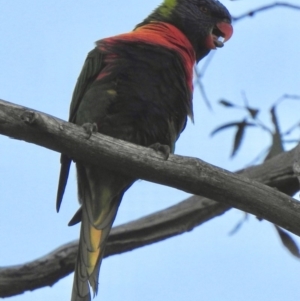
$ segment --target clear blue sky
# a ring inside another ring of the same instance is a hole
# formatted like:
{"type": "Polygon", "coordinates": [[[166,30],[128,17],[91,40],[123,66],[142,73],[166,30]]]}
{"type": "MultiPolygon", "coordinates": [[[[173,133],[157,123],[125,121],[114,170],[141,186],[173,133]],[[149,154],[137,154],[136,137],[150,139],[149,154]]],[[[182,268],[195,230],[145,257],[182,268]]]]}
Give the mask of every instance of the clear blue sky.
{"type": "MultiPolygon", "coordinates": [[[[124,254],[105,259],[101,267],[99,293],[95,300],[118,301],[149,300],[266,301],[297,300],[300,296],[299,276],[300,261],[293,258],[281,245],[273,227],[267,221],[259,222],[252,215],[239,232],[233,236],[227,235],[243,216],[240,211],[232,210],[224,215],[186,234],[124,254]]],[[[56,1],[52,0],[8,1],[0,0],[1,12],[0,41],[0,98],[12,102],[39,110],[66,120],[72,91],[87,53],[98,39],[130,30],[156,7],[161,1],[114,0],[56,1]]],[[[229,160],[233,131],[229,130],[211,138],[210,133],[217,126],[229,121],[242,119],[243,113],[236,110],[227,110],[216,104],[217,99],[224,98],[242,104],[242,90],[246,93],[251,104],[264,110],[259,117],[270,125],[270,117],[267,111],[275,100],[285,93],[300,95],[300,44],[297,34],[300,12],[282,8],[276,8],[234,24],[234,35],[224,48],[217,51],[205,75],[204,82],[208,96],[213,103],[213,113],[207,109],[196,86],[194,101],[195,125],[189,123],[176,148],[176,154],[198,157],[210,163],[233,171],[243,167],[270,143],[269,137],[258,130],[249,130],[241,150],[235,159],[229,160]]],[[[0,171],[1,177],[0,218],[0,266],[21,264],[46,254],[64,243],[78,238],[79,226],[68,227],[67,223],[77,209],[76,178],[73,169],[60,214],[55,212],[55,198],[59,167],[59,154],[37,146],[0,136],[0,171]]],[[[188,194],[179,191],[139,180],[125,195],[115,223],[120,224],[164,208],[183,200],[188,194]]],[[[45,288],[10,298],[11,301],[58,300],[69,300],[73,278],[71,274],[50,288],[45,288]]],[[[284,130],[298,120],[300,104],[295,101],[287,101],[280,106],[280,125],[284,130]]],[[[273,1],[259,0],[224,1],[234,16],[273,1]]],[[[300,4],[295,0],[288,3],[300,4]]]]}

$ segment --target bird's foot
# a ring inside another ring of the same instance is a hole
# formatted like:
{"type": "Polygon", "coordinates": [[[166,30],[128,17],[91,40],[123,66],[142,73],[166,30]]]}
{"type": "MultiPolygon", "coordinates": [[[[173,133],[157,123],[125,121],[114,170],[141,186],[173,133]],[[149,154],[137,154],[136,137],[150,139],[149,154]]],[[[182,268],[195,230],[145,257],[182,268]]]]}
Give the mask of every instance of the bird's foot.
{"type": "Polygon", "coordinates": [[[170,154],[170,147],[167,145],[161,144],[157,142],[158,143],[154,143],[148,147],[156,151],[157,152],[159,152],[163,154],[164,158],[164,160],[167,160],[170,154]]]}
{"type": "Polygon", "coordinates": [[[98,132],[98,127],[96,123],[84,123],[82,126],[85,131],[87,134],[88,135],[87,138],[88,139],[91,137],[92,133],[98,132]]]}

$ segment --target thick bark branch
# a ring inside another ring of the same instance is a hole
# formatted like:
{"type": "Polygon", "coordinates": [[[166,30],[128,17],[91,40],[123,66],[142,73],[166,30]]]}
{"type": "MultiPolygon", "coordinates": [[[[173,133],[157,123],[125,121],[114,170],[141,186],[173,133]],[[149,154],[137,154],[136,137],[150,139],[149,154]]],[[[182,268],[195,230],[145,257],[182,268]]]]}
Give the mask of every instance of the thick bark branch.
{"type": "MultiPolygon", "coordinates": [[[[225,203],[219,203],[200,197],[195,196],[177,205],[136,221],[117,227],[112,230],[106,251],[106,256],[127,251],[188,231],[207,220],[228,210],[231,205],[247,211],[278,224],[299,234],[300,228],[298,218],[300,210],[298,203],[284,195],[265,186],[240,177],[220,169],[211,166],[197,159],[172,156],[165,162],[158,153],[153,151],[101,135],[93,135],[89,140],[81,128],[47,115],[30,110],[36,113],[28,113],[27,109],[0,101],[0,133],[19,139],[38,144],[54,150],[66,153],[77,159],[87,162],[98,162],[109,164],[115,169],[127,170],[138,177],[183,189],[183,190],[209,196],[225,203]],[[253,208],[257,205],[259,209],[253,208]],[[248,206],[245,202],[250,202],[248,206]]],[[[47,285],[51,285],[64,276],[73,271],[76,255],[77,243],[75,242],[64,246],[39,260],[24,265],[0,269],[0,297],[10,296],[47,285]]],[[[243,171],[246,176],[257,180],[291,194],[297,191],[298,187],[297,181],[293,174],[292,167],[294,152],[290,151],[260,166],[250,168],[243,171]]]]}
{"type": "Polygon", "coordinates": [[[15,138],[31,142],[68,155],[75,160],[107,167],[118,172],[153,182],[173,187],[193,194],[200,195],[256,215],[280,226],[300,236],[300,205],[297,201],[274,189],[206,163],[200,159],[171,155],[168,160],[164,160],[164,155],[153,150],[96,133],[94,133],[89,137],[83,128],[63,121],[51,116],[1,101],[0,106],[0,133],[15,138]]]}
{"type": "MultiPolygon", "coordinates": [[[[223,213],[231,207],[196,195],[182,202],[165,210],[150,215],[133,222],[113,228],[107,245],[105,257],[116,254],[132,250],[188,231],[210,219],[215,217],[223,213]]],[[[50,286],[73,271],[76,258],[77,248],[77,240],[65,245],[45,256],[32,262],[22,265],[0,269],[0,297],[6,297],[22,293],[28,290],[33,290],[45,286],[50,286]]],[[[298,190],[298,184],[296,179],[293,174],[292,165],[295,150],[283,154],[261,165],[249,168],[241,172],[249,177],[260,181],[271,186],[288,191],[291,195],[298,190]]]]}
{"type": "MultiPolygon", "coordinates": [[[[129,251],[167,238],[176,235],[189,231],[205,220],[217,214],[221,214],[230,207],[213,201],[192,197],[186,201],[170,208],[145,217],[130,223],[119,226],[112,229],[106,248],[105,257],[129,251]]],[[[22,265],[0,268],[0,297],[7,297],[23,293],[29,290],[34,290],[41,287],[47,286],[51,286],[62,278],[74,271],[75,261],[77,256],[78,240],[64,245],[45,256],[29,263],[22,265]]]]}

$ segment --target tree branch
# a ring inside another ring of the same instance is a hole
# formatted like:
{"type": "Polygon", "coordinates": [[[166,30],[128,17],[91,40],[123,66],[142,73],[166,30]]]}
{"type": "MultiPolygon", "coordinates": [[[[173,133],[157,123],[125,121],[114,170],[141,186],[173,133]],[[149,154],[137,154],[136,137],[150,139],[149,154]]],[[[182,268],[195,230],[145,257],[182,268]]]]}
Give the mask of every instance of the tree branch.
{"type": "MultiPolygon", "coordinates": [[[[117,162],[112,165],[114,169],[127,170],[138,177],[158,182],[189,191],[203,194],[225,202],[220,204],[214,201],[195,196],[175,206],[130,223],[114,228],[111,234],[106,251],[106,256],[127,251],[188,231],[207,220],[229,209],[231,204],[237,207],[247,207],[244,202],[248,202],[249,211],[284,227],[292,229],[294,233],[300,233],[300,227],[298,218],[300,210],[298,202],[270,188],[209,165],[197,159],[172,156],[165,162],[160,155],[151,150],[97,134],[88,139],[83,129],[50,116],[38,112],[0,101],[0,133],[19,139],[36,143],[54,150],[65,152],[75,158],[83,160],[91,156],[87,163],[98,162],[112,164],[113,160],[117,162]],[[253,208],[257,205],[261,209],[253,208]],[[113,159],[109,158],[109,152],[113,159]]],[[[10,296],[47,285],[52,285],[60,278],[73,271],[77,244],[76,242],[64,246],[37,261],[21,266],[0,269],[0,297],[10,296]]],[[[298,190],[297,180],[293,175],[292,165],[294,153],[292,151],[267,162],[260,166],[249,168],[242,172],[246,175],[291,194],[298,190]]]]}
{"type": "Polygon", "coordinates": [[[234,22],[239,21],[247,17],[252,17],[256,14],[263,11],[271,9],[277,7],[285,7],[293,9],[300,10],[300,6],[287,3],[283,2],[275,2],[275,3],[267,5],[261,7],[250,11],[241,15],[236,17],[232,17],[232,19],[234,22]]]}

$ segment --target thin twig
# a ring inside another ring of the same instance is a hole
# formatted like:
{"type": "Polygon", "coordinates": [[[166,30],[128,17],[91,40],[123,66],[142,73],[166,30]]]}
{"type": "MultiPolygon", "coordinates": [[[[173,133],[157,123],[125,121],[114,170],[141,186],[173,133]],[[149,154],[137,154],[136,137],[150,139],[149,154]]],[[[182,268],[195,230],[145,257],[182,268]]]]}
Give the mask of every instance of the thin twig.
{"type": "Polygon", "coordinates": [[[292,9],[300,10],[300,6],[283,2],[275,2],[275,3],[267,5],[261,7],[250,11],[241,15],[236,17],[232,17],[233,22],[239,21],[247,17],[252,17],[256,14],[263,11],[271,9],[277,7],[286,7],[292,9]]]}
{"type": "Polygon", "coordinates": [[[196,85],[199,87],[200,91],[201,94],[208,108],[212,111],[212,107],[210,102],[208,98],[203,84],[201,80],[201,79],[203,75],[198,70],[196,66],[194,69],[196,76],[196,85]]]}

